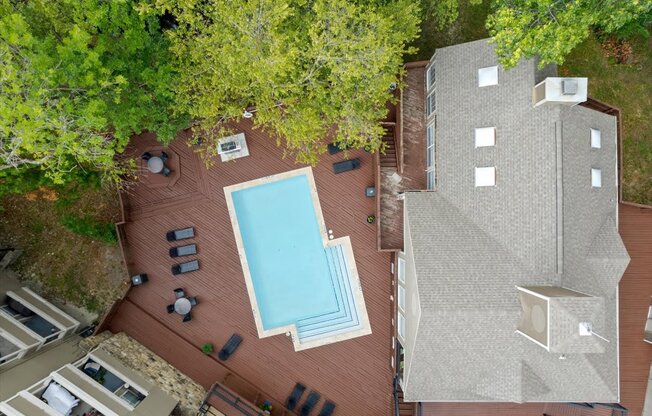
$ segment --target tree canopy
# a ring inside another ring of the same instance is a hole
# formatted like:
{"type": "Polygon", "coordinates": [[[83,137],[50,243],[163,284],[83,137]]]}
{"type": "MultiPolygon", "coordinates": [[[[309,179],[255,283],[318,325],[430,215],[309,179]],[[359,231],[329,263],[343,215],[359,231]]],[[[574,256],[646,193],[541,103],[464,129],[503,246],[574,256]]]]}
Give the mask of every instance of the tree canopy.
{"type": "Polygon", "coordinates": [[[488,18],[487,27],[496,45],[496,51],[503,66],[507,68],[514,67],[522,57],[529,58],[538,55],[542,66],[551,63],[561,64],[572,49],[588,37],[592,29],[597,29],[605,33],[613,33],[652,10],[652,0],[494,0],[493,13],[488,18]]]}
{"type": "Polygon", "coordinates": [[[227,131],[230,122],[241,120],[246,109],[253,114],[252,121],[256,127],[264,129],[301,162],[316,163],[319,154],[325,150],[324,138],[328,137],[348,146],[376,149],[380,146],[383,129],[379,122],[387,115],[386,103],[392,99],[391,85],[401,82],[403,55],[412,51],[407,45],[418,35],[419,7],[409,0],[378,1],[322,0],[254,0],[245,2],[236,0],[152,0],[140,10],[147,15],[169,13],[176,17],[177,29],[167,31],[181,79],[176,88],[178,111],[189,114],[198,123],[195,131],[202,137],[207,153],[215,152],[214,139],[227,131]]]}
{"type": "Polygon", "coordinates": [[[157,18],[139,15],[131,1],[73,0],[33,0],[26,2],[0,0],[0,146],[0,184],[36,169],[56,183],[65,182],[81,169],[98,170],[114,180],[125,171],[115,156],[123,151],[131,134],[147,130],[154,131],[161,140],[170,140],[180,128],[187,126],[187,117],[179,111],[172,116],[174,97],[173,87],[178,76],[171,62],[169,42],[160,30],[157,18]]]}

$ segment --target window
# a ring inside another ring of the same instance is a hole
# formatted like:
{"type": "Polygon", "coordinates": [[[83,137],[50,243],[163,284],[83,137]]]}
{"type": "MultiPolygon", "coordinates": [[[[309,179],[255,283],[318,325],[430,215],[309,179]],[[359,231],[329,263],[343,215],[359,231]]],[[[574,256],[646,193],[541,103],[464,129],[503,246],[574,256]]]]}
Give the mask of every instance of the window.
{"type": "Polygon", "coordinates": [[[435,182],[435,128],[434,124],[430,124],[427,128],[427,140],[426,144],[427,146],[426,150],[427,154],[426,172],[427,176],[427,189],[434,190],[435,182]]]}
{"type": "Polygon", "coordinates": [[[405,311],[405,301],[406,297],[405,290],[402,285],[398,285],[398,306],[401,310],[405,311]]]}
{"type": "Polygon", "coordinates": [[[475,167],[475,186],[478,187],[495,186],[495,167],[475,167]]]}
{"type": "Polygon", "coordinates": [[[596,188],[600,188],[602,184],[601,171],[601,169],[597,168],[592,168],[591,171],[591,181],[592,187],[596,188]]]}
{"type": "Polygon", "coordinates": [[[405,283],[405,260],[399,256],[398,261],[398,279],[401,283],[405,283]]]}
{"type": "Polygon", "coordinates": [[[397,330],[399,337],[405,340],[405,319],[402,313],[399,310],[398,314],[397,325],[397,330]]]}
{"type": "Polygon", "coordinates": [[[426,100],[426,115],[429,116],[433,114],[435,110],[436,106],[435,101],[435,94],[436,90],[433,90],[428,96],[426,100]]]}
{"type": "Polygon", "coordinates": [[[475,148],[482,147],[495,146],[495,138],[496,134],[495,127],[487,127],[483,128],[475,128],[475,148]]]}
{"type": "Polygon", "coordinates": [[[435,82],[435,66],[434,62],[432,62],[429,67],[427,71],[427,90],[429,90],[434,86],[435,82]]]}
{"type": "Polygon", "coordinates": [[[480,68],[478,71],[478,86],[481,87],[489,86],[498,84],[498,66],[492,66],[490,67],[480,68]]]}
{"type": "Polygon", "coordinates": [[[601,132],[599,129],[595,129],[591,128],[590,130],[591,144],[591,148],[600,149],[601,147],[601,132]]]}

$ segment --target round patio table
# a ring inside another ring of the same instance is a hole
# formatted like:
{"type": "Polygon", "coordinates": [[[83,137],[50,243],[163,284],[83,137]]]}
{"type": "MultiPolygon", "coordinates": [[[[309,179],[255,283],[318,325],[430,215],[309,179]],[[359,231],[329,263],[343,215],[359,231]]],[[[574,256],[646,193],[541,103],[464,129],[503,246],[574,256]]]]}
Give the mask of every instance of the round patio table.
{"type": "Polygon", "coordinates": [[[153,173],[160,173],[163,169],[164,165],[163,160],[159,157],[155,156],[152,156],[147,162],[147,166],[149,171],[153,173]]]}
{"type": "Polygon", "coordinates": [[[192,308],[190,301],[186,298],[180,298],[175,301],[174,307],[175,311],[175,312],[181,315],[185,315],[191,311],[191,306],[192,308]]]}

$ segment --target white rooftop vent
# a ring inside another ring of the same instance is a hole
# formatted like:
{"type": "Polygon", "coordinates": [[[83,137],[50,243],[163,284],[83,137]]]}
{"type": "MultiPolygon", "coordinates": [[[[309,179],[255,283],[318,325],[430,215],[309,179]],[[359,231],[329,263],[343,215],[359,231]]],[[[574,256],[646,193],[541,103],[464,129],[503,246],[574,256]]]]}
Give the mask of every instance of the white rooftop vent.
{"type": "Polygon", "coordinates": [[[595,129],[591,128],[590,130],[591,144],[591,148],[600,149],[601,147],[601,132],[599,129],[595,129]]]}
{"type": "Polygon", "coordinates": [[[475,167],[475,187],[495,186],[496,180],[495,167],[475,167]]]}
{"type": "Polygon", "coordinates": [[[597,168],[592,168],[591,171],[591,183],[592,187],[598,188],[601,187],[602,183],[601,173],[601,169],[597,168]]]}
{"type": "Polygon", "coordinates": [[[580,322],[579,325],[579,335],[582,336],[591,336],[592,332],[592,323],[590,322],[580,322]]]}
{"type": "Polygon", "coordinates": [[[581,103],[587,100],[588,86],[588,78],[572,78],[548,77],[543,81],[536,85],[533,90],[533,104],[535,107],[545,103],[562,104],[572,105],[581,103]]]}
{"type": "Polygon", "coordinates": [[[496,131],[495,127],[487,127],[483,128],[475,128],[475,147],[481,147],[494,146],[496,138],[496,131]]]}
{"type": "Polygon", "coordinates": [[[498,66],[492,66],[490,67],[480,68],[478,71],[478,86],[481,87],[489,86],[498,84],[498,66]]]}

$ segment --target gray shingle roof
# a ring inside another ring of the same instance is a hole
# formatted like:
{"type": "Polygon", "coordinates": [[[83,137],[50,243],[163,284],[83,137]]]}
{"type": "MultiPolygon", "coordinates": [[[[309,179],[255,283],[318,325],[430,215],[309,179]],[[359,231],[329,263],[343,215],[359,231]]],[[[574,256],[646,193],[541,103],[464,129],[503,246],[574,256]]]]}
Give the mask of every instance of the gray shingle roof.
{"type": "Polygon", "coordinates": [[[546,75],[554,75],[554,67],[539,72],[534,61],[523,62],[508,73],[499,68],[499,86],[477,87],[477,69],[498,64],[492,47],[484,40],[436,50],[436,191],[432,192],[407,192],[405,198],[406,244],[412,247],[421,314],[417,327],[413,349],[406,352],[407,370],[403,382],[406,401],[618,401],[616,285],[630,260],[617,232],[616,124],[615,118],[583,107],[568,107],[548,104],[533,108],[532,87],[546,75]],[[551,334],[565,334],[555,346],[555,351],[574,351],[562,359],[515,332],[521,309],[516,286],[539,285],[562,286],[595,296],[588,301],[557,300],[551,311],[558,318],[551,334]],[[585,315],[594,320],[594,330],[612,342],[578,339],[568,335],[585,315]],[[496,187],[474,187],[474,167],[496,166],[496,187]],[[496,127],[496,146],[475,149],[474,128],[496,127]],[[590,149],[590,127],[602,130],[602,149],[590,149]],[[602,168],[602,189],[591,188],[590,167],[602,168]]]}

